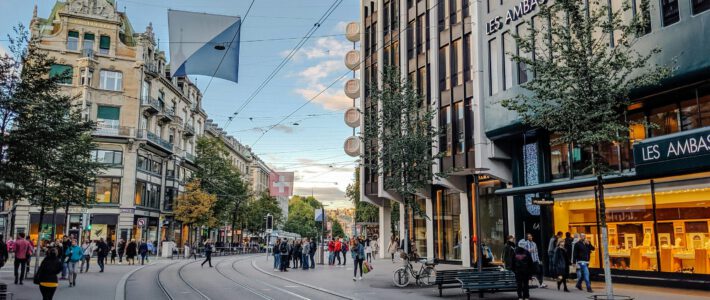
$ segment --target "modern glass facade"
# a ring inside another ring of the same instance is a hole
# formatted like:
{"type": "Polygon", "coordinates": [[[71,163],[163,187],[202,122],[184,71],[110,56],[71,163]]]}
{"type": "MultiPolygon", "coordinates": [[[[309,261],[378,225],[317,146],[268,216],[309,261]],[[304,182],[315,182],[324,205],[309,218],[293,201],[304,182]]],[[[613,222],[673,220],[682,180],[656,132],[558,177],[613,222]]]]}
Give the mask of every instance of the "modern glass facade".
{"type": "Polygon", "coordinates": [[[460,222],[461,207],[460,194],[456,192],[445,190],[437,190],[434,204],[434,219],[433,217],[435,236],[434,234],[435,257],[440,260],[451,261],[461,261],[461,220],[460,222]]]}

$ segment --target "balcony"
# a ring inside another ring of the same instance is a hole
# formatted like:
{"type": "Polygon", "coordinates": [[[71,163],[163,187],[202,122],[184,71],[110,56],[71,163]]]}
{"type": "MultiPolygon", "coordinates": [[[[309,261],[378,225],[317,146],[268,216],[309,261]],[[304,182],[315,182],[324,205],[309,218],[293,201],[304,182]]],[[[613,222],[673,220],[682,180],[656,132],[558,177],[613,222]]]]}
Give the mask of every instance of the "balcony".
{"type": "Polygon", "coordinates": [[[185,123],[187,124],[184,125],[183,136],[188,137],[194,136],[195,134],[195,130],[193,125],[185,123]]]}
{"type": "Polygon", "coordinates": [[[145,95],[141,101],[141,106],[144,111],[150,115],[153,115],[161,111],[162,111],[162,106],[160,102],[156,99],[146,96],[145,95]]]}
{"type": "Polygon", "coordinates": [[[176,116],[174,110],[171,108],[163,108],[163,110],[162,111],[158,113],[159,120],[164,123],[168,123],[173,121],[176,116]]]}
{"type": "Polygon", "coordinates": [[[96,128],[93,132],[93,136],[116,137],[120,137],[129,138],[135,135],[135,128],[132,127],[120,126],[102,123],[98,123],[96,128]]]}
{"type": "Polygon", "coordinates": [[[92,60],[96,60],[95,55],[95,53],[93,49],[82,49],[81,52],[81,58],[88,58],[92,60]]]}
{"type": "Polygon", "coordinates": [[[156,77],[160,76],[160,69],[158,65],[159,64],[151,63],[147,63],[145,64],[144,65],[144,69],[146,74],[151,76],[156,77]]]}
{"type": "Polygon", "coordinates": [[[173,144],[159,137],[159,136],[152,132],[146,130],[146,129],[142,129],[138,131],[137,132],[137,138],[141,139],[145,139],[151,144],[167,151],[168,152],[172,152],[173,150],[173,144]]]}
{"type": "Polygon", "coordinates": [[[175,115],[173,119],[173,124],[179,126],[177,127],[182,127],[183,125],[183,121],[182,117],[175,115]]]}
{"type": "Polygon", "coordinates": [[[196,156],[195,155],[191,153],[186,152],[184,153],[185,155],[185,159],[193,163],[195,163],[196,159],[196,156]]]}

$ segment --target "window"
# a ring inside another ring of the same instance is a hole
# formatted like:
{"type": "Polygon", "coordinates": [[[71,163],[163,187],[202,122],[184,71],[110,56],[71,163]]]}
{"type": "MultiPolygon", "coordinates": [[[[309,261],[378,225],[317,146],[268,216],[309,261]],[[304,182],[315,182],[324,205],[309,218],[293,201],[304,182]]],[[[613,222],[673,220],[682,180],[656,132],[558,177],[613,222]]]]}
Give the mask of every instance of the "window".
{"type": "Polygon", "coordinates": [[[698,88],[697,90],[700,119],[701,126],[710,126],[710,85],[706,85],[698,88]]]}
{"type": "Polygon", "coordinates": [[[97,162],[108,165],[122,165],[122,151],[96,149],[91,151],[91,157],[97,162]]]}
{"type": "Polygon", "coordinates": [[[100,88],[102,89],[116,91],[122,91],[122,73],[118,72],[105,70],[100,70],[100,88]]]}
{"type": "Polygon", "coordinates": [[[576,145],[573,145],[572,150],[572,155],[573,176],[580,176],[591,175],[593,170],[589,166],[591,165],[592,157],[592,149],[589,147],[582,148],[576,145]]]}
{"type": "Polygon", "coordinates": [[[447,62],[446,53],[446,47],[443,47],[439,49],[439,64],[438,69],[439,79],[439,87],[440,91],[448,90],[448,86],[446,84],[446,60],[447,62]]]}
{"type": "Polygon", "coordinates": [[[643,23],[643,27],[636,33],[639,35],[643,35],[647,34],[651,32],[651,28],[650,7],[649,0],[633,0],[634,2],[633,13],[635,18],[640,18],[643,23]]]}
{"type": "Polygon", "coordinates": [[[67,50],[78,50],[79,36],[79,32],[75,31],[69,31],[67,37],[67,45],[66,43],[67,50]]]}
{"type": "Polygon", "coordinates": [[[655,124],[656,127],[651,129],[651,137],[659,136],[673,133],[679,131],[679,110],[676,104],[668,105],[661,107],[652,110],[649,116],[649,121],[651,124],[655,124]]]}
{"type": "Polygon", "coordinates": [[[137,181],[136,186],[134,202],[136,206],[141,206],[151,208],[160,209],[160,196],[161,186],[151,183],[141,181],[137,181]]]}
{"type": "Polygon", "coordinates": [[[471,34],[466,34],[463,39],[463,78],[464,82],[467,82],[471,80],[471,74],[470,70],[471,64],[471,53],[470,48],[471,38],[471,34]]]}
{"type": "Polygon", "coordinates": [[[94,43],[95,35],[91,33],[85,33],[84,36],[83,46],[82,49],[87,50],[93,50],[94,48],[94,43]]]}
{"type": "Polygon", "coordinates": [[[428,99],[428,93],[427,95],[428,85],[429,81],[428,83],[426,72],[426,68],[425,67],[418,69],[417,76],[417,83],[419,90],[420,96],[421,94],[422,99],[428,99]]]}
{"type": "Polygon", "coordinates": [[[419,30],[418,25],[419,24],[414,21],[410,21],[408,26],[407,29],[407,54],[408,59],[412,59],[414,58],[415,48],[415,42],[414,38],[415,32],[418,36],[419,34],[419,30]]]}
{"type": "Polygon", "coordinates": [[[698,14],[707,10],[710,9],[710,0],[691,0],[692,2],[692,10],[693,14],[698,14]]]}
{"type": "Polygon", "coordinates": [[[426,15],[421,15],[418,22],[420,24],[419,27],[420,32],[418,35],[417,45],[418,49],[418,53],[425,53],[425,51],[428,45],[428,18],[426,18],[426,15]]]}
{"type": "Polygon", "coordinates": [[[154,159],[151,157],[140,155],[138,157],[137,166],[138,170],[157,174],[161,174],[162,172],[162,162],[158,159],[154,159]]]}
{"type": "Polygon", "coordinates": [[[164,206],[164,210],[169,211],[173,209],[175,199],[176,199],[178,194],[178,190],[174,188],[172,188],[166,187],[165,191],[164,206]]]}
{"type": "Polygon", "coordinates": [[[49,76],[53,78],[56,77],[58,78],[58,84],[64,84],[71,85],[73,77],[73,67],[70,65],[53,64],[50,69],[49,76]]]}
{"type": "Polygon", "coordinates": [[[464,128],[465,122],[464,116],[465,116],[464,102],[461,101],[454,104],[454,112],[457,118],[456,121],[456,144],[455,146],[456,150],[456,154],[460,154],[464,152],[465,146],[465,132],[464,128]]]}
{"type": "Polygon", "coordinates": [[[101,54],[108,55],[110,50],[110,37],[108,36],[102,35],[101,37],[100,35],[99,49],[99,53],[101,54]]]}
{"type": "Polygon", "coordinates": [[[496,39],[491,39],[488,44],[488,50],[489,62],[488,60],[489,68],[489,94],[492,95],[498,93],[499,88],[498,81],[498,76],[499,78],[498,72],[499,52],[497,43],[496,39]]]}
{"type": "Polygon", "coordinates": [[[150,98],[150,82],[146,81],[143,81],[142,84],[142,90],[141,95],[144,102],[145,103],[147,103],[150,98]]]}
{"type": "Polygon", "coordinates": [[[91,84],[93,76],[93,69],[85,69],[81,69],[81,76],[80,81],[81,79],[81,85],[91,86],[91,84]]]}
{"type": "Polygon", "coordinates": [[[565,143],[561,143],[556,140],[560,137],[554,135],[550,137],[550,164],[552,179],[556,179],[569,178],[569,144],[565,143]]]}
{"type": "MultiPolygon", "coordinates": [[[[517,64],[518,80],[518,84],[522,84],[528,82],[528,72],[526,64],[523,62],[518,62],[517,64]]],[[[529,25],[527,22],[523,22],[518,25],[516,29],[518,35],[522,38],[527,38],[529,34],[529,25]]],[[[516,51],[517,55],[524,56],[529,58],[530,57],[529,53],[521,53],[520,47],[516,45],[516,51]]]]}
{"type": "Polygon", "coordinates": [[[677,22],[680,20],[678,4],[678,0],[661,0],[662,18],[662,22],[663,26],[668,26],[677,22]]]}
{"type": "Polygon", "coordinates": [[[450,0],[449,10],[450,14],[450,22],[451,24],[455,24],[459,22],[461,18],[460,17],[461,11],[458,6],[458,2],[461,0],[450,0]]]}
{"type": "Polygon", "coordinates": [[[446,131],[442,135],[442,143],[440,144],[445,145],[444,150],[447,156],[451,156],[452,152],[452,138],[453,140],[452,133],[453,135],[452,128],[451,106],[446,106],[441,108],[441,116],[440,116],[444,131],[446,131]]]}
{"type": "Polygon", "coordinates": [[[466,123],[466,129],[467,133],[466,140],[468,151],[474,151],[475,147],[474,142],[474,113],[473,98],[469,98],[465,100],[466,102],[466,106],[467,116],[466,117],[468,121],[466,123]]]}
{"type": "Polygon", "coordinates": [[[89,188],[88,191],[94,198],[96,203],[103,204],[109,203],[114,204],[120,203],[121,178],[103,177],[98,177],[93,187],[89,188]]]}
{"type": "Polygon", "coordinates": [[[513,79],[514,75],[513,68],[513,61],[512,56],[514,53],[514,47],[515,41],[509,32],[505,32],[502,36],[503,47],[504,65],[503,74],[504,80],[504,84],[503,89],[505,90],[511,88],[513,85],[514,80],[513,79]]]}
{"type": "Polygon", "coordinates": [[[120,107],[104,106],[99,105],[97,111],[97,128],[103,132],[118,134],[118,132],[120,125],[120,107]]]}

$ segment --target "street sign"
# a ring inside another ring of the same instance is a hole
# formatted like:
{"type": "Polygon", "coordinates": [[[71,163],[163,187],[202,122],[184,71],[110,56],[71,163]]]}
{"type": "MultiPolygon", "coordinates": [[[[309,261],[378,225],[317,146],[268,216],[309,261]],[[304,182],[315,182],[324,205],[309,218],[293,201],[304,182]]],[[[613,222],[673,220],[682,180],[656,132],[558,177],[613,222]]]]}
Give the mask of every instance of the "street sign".
{"type": "Polygon", "coordinates": [[[266,228],[266,233],[271,234],[273,231],[273,229],[269,228],[267,230],[266,228]]]}
{"type": "Polygon", "coordinates": [[[139,218],[137,221],[137,226],[141,227],[145,226],[146,222],[145,218],[139,218]]]}
{"type": "Polygon", "coordinates": [[[315,209],[314,210],[315,221],[317,222],[322,222],[323,220],[323,209],[317,208],[315,209]]]}

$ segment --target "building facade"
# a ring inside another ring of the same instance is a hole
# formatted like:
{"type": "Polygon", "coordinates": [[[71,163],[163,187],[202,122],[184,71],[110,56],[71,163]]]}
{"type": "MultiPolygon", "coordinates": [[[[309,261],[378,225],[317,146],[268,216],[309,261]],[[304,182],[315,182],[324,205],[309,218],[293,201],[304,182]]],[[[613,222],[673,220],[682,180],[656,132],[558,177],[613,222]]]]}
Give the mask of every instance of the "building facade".
{"type": "MultiPolygon", "coordinates": [[[[361,110],[366,114],[377,113],[377,103],[372,103],[367,92],[369,86],[382,84],[378,76],[386,65],[396,65],[419,90],[426,102],[440,111],[434,123],[444,133],[432,152],[445,151],[443,158],[435,164],[432,174],[440,170],[451,174],[445,179],[432,178],[431,186],[420,193],[417,203],[426,213],[429,219],[410,214],[400,220],[396,234],[409,236],[420,255],[466,266],[476,265],[479,249],[492,250],[491,263],[502,264],[503,241],[508,234],[520,239],[531,232],[542,253],[546,252],[547,242],[553,232],[586,233],[594,245],[600,245],[595,203],[594,180],[583,167],[591,157],[590,150],[568,145],[549,144],[555,135],[523,126],[516,114],[503,108],[499,102],[524,92],[520,85],[535,78],[523,65],[514,63],[509,53],[519,53],[512,34],[525,34],[527,27],[546,24],[536,16],[538,5],[548,5],[548,1],[483,1],[361,1],[361,110]],[[524,14],[492,30],[490,23],[527,4],[524,14]],[[554,197],[554,205],[542,206],[532,204],[533,197],[554,197]]],[[[656,46],[663,50],[651,63],[674,64],[673,76],[663,82],[663,87],[634,92],[635,103],[627,109],[629,118],[648,121],[661,125],[657,128],[631,127],[629,144],[608,146],[604,154],[619,172],[605,180],[613,275],[617,281],[631,280],[661,284],[673,284],[687,279],[707,285],[710,262],[710,224],[708,187],[707,134],[710,130],[709,61],[710,35],[707,31],[710,1],[651,1],[650,10],[643,13],[637,3],[630,13],[650,15],[651,24],[633,47],[643,53],[656,46]],[[665,149],[661,151],[649,154],[647,149],[665,149]]],[[[361,198],[380,207],[380,246],[386,249],[392,232],[389,227],[391,209],[399,209],[402,217],[405,209],[397,195],[384,189],[380,172],[361,166],[361,198]]],[[[591,264],[596,277],[600,272],[601,251],[596,251],[591,264]]],[[[376,151],[387,143],[376,141],[363,147],[364,151],[376,151]]],[[[622,1],[610,1],[611,8],[620,8],[622,1]]]]}

